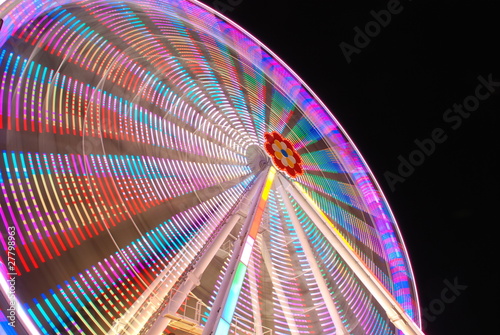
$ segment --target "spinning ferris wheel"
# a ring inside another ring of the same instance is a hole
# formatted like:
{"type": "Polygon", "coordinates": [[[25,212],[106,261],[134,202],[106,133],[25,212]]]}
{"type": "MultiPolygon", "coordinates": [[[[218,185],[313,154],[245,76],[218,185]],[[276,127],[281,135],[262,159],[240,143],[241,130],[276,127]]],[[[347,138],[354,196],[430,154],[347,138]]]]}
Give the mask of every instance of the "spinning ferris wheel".
{"type": "Polygon", "coordinates": [[[398,228],[377,183],[351,141],[324,105],[288,67],[243,29],[196,1],[143,0],[129,1],[99,0],[10,0],[0,5],[3,22],[0,32],[0,165],[1,265],[1,327],[6,334],[381,334],[420,334],[418,301],[411,268],[398,228]]]}

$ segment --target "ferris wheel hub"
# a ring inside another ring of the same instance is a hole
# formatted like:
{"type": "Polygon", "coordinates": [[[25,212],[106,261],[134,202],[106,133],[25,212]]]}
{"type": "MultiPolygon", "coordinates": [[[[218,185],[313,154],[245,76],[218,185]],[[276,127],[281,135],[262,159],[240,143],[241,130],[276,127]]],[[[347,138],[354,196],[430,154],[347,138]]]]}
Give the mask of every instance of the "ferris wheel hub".
{"type": "Polygon", "coordinates": [[[271,165],[271,161],[269,157],[264,150],[264,149],[257,145],[252,145],[247,148],[246,155],[247,163],[250,168],[252,172],[256,174],[265,169],[271,165]]]}

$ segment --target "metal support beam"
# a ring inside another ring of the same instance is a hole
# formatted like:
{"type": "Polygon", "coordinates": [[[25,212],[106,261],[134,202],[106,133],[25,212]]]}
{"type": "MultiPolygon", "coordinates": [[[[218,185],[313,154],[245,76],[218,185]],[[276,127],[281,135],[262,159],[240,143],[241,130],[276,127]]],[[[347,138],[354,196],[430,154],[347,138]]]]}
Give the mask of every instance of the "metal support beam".
{"type": "Polygon", "coordinates": [[[232,215],[214,240],[212,241],[210,246],[197,262],[192,271],[188,275],[186,280],[181,285],[165,307],[160,316],[155,322],[146,334],[151,335],[161,334],[172,320],[164,315],[176,313],[189,294],[195,287],[199,285],[201,277],[212,260],[237,223],[249,214],[249,204],[244,202],[247,199],[254,199],[263,188],[266,179],[265,174],[259,176],[245,198],[234,211],[232,215]]]}
{"type": "Polygon", "coordinates": [[[343,324],[336,307],[333,298],[330,293],[327,285],[315,258],[308,239],[295,213],[295,210],[289,199],[288,194],[285,192],[282,180],[285,178],[280,177],[281,185],[278,189],[278,191],[281,195],[293,226],[312,272],[321,294],[322,299],[335,326],[336,332],[337,335],[349,335],[349,333],[343,324]]]}
{"type": "MultiPolygon", "coordinates": [[[[285,296],[283,286],[279,280],[277,280],[272,282],[273,288],[276,294],[279,298],[277,299],[282,311],[288,326],[288,331],[293,335],[300,335],[300,333],[293,317],[294,314],[291,308],[287,297],[285,296]]],[[[261,254],[268,273],[273,279],[273,273],[275,273],[272,262],[270,253],[265,244],[261,244],[261,254]]]]}
{"type": "Polygon", "coordinates": [[[385,311],[393,324],[407,335],[425,335],[416,324],[406,313],[400,305],[377,278],[374,276],[364,262],[360,259],[346,240],[342,237],[340,233],[326,215],[321,211],[310,197],[303,191],[298,183],[293,184],[280,175],[280,179],[285,188],[294,198],[305,212],[331,244],[354,273],[385,311]]]}
{"type": "Polygon", "coordinates": [[[234,243],[234,249],[218,293],[203,332],[203,335],[224,335],[228,334],[234,312],[249,262],[258,230],[265,208],[269,191],[277,171],[272,167],[262,172],[267,175],[266,184],[260,189],[260,196],[254,198],[249,210],[252,214],[248,216],[240,232],[238,240],[234,243]]]}
{"type": "Polygon", "coordinates": [[[261,312],[260,310],[257,279],[257,275],[255,267],[255,263],[253,259],[250,259],[250,265],[248,271],[248,276],[250,279],[250,291],[252,310],[253,314],[254,326],[255,335],[263,335],[261,312]]]}

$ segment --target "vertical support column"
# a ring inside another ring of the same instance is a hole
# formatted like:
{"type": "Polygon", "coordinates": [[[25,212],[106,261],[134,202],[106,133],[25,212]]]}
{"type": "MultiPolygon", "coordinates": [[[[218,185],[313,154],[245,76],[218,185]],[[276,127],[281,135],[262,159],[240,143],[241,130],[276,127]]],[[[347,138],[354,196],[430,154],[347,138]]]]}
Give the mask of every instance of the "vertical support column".
{"type": "Polygon", "coordinates": [[[148,335],[154,335],[162,333],[165,328],[169,325],[171,319],[165,317],[166,314],[176,313],[190,292],[198,285],[202,275],[236,224],[240,219],[248,215],[248,204],[245,204],[246,199],[254,199],[261,191],[266,180],[264,175],[260,175],[251,189],[228,220],[217,236],[212,242],[210,246],[197,262],[193,270],[188,275],[186,280],[178,289],[162,312],[161,315],[147,332],[148,335]]]}
{"type": "MultiPolygon", "coordinates": [[[[275,291],[279,297],[278,302],[284,315],[288,328],[289,332],[293,335],[300,335],[300,333],[293,317],[290,317],[294,314],[291,308],[287,297],[283,293],[284,291],[283,286],[279,280],[275,280],[272,284],[275,291]]],[[[269,274],[272,278],[274,271],[270,253],[265,244],[261,245],[261,252],[263,259],[264,263],[269,274]]]]}
{"type": "Polygon", "coordinates": [[[280,176],[281,186],[277,189],[281,195],[293,226],[312,272],[321,294],[322,299],[326,306],[331,319],[334,323],[337,335],[349,335],[347,329],[345,328],[339,315],[327,285],[315,258],[307,237],[295,213],[295,210],[288,197],[288,195],[283,188],[283,183],[284,177],[280,176]]]}
{"type": "Polygon", "coordinates": [[[255,201],[250,208],[249,212],[254,214],[248,216],[246,221],[242,228],[239,238],[236,242],[235,245],[228,267],[204,330],[202,335],[226,335],[228,334],[241,289],[255,241],[266,205],[269,192],[273,182],[276,172],[274,168],[270,167],[268,173],[266,182],[259,197],[255,198],[255,201]]]}
{"type": "Polygon", "coordinates": [[[282,182],[286,189],[295,199],[306,213],[343,259],[358,278],[369,291],[385,311],[393,324],[407,335],[425,335],[416,324],[406,313],[400,305],[377,278],[372,273],[363,261],[358,257],[353,248],[345,238],[340,233],[336,227],[307,194],[297,182],[291,183],[282,177],[282,182]]]}
{"type": "Polygon", "coordinates": [[[263,331],[262,330],[262,324],[261,313],[260,309],[258,292],[257,283],[257,276],[255,268],[255,263],[253,259],[250,259],[250,265],[248,273],[250,280],[250,294],[252,301],[251,305],[252,305],[253,316],[254,320],[254,325],[255,335],[262,335],[263,331]]]}

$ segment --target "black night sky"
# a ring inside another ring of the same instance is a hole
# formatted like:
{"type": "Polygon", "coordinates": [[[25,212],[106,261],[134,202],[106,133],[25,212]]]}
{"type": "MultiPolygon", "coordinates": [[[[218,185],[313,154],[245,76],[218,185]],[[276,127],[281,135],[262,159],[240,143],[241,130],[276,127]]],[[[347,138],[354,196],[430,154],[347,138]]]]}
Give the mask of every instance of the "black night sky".
{"type": "Polygon", "coordinates": [[[336,116],[360,150],[383,189],[398,221],[412,261],[419,291],[421,306],[426,312],[426,334],[498,334],[492,328],[497,321],[493,312],[498,312],[498,270],[493,271],[499,262],[493,258],[498,224],[495,213],[498,205],[498,130],[500,98],[500,76],[498,39],[500,28],[494,1],[434,1],[426,0],[327,1],[204,0],[206,4],[215,7],[259,39],[288,64],[312,89],[336,116]],[[371,40],[355,42],[356,26],[363,32],[367,23],[375,19],[371,11],[379,12],[391,8],[391,20],[378,30],[372,25],[371,40]],[[402,161],[412,158],[417,166],[401,175],[398,169],[402,161]],[[343,42],[352,46],[349,64],[339,45],[343,42]],[[427,154],[420,154],[418,143],[426,143],[427,154]],[[386,177],[390,172],[394,178],[392,188],[386,177]]]}

